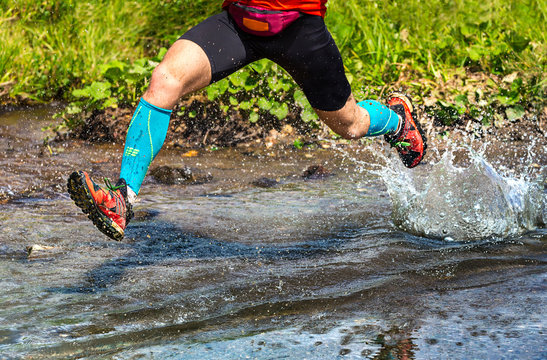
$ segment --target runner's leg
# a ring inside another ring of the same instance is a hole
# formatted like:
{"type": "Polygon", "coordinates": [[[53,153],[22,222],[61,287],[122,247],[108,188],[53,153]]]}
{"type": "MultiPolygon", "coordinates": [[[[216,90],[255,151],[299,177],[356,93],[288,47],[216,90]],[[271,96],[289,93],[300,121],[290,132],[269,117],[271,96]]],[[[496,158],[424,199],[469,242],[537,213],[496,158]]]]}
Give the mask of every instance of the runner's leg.
{"type": "Polygon", "coordinates": [[[146,101],[158,107],[169,110],[173,108],[181,97],[200,89],[210,84],[211,80],[211,67],[206,54],[200,46],[189,40],[181,39],[175,42],[168,51],[162,61],[153,71],[149,86],[143,96],[146,101]]]}
{"type": "Polygon", "coordinates": [[[240,38],[227,14],[223,12],[207,19],[183,35],[169,50],[162,61],[153,72],[150,84],[134,114],[129,127],[122,162],[120,177],[124,179],[128,185],[129,200],[134,201],[150,165],[162,146],[167,133],[171,111],[181,97],[204,87],[228,75],[257,58],[252,49],[247,48],[240,38]]]}
{"type": "Polygon", "coordinates": [[[166,54],[162,61],[153,72],[150,85],[136,109],[128,129],[122,161],[120,178],[124,178],[128,186],[128,195],[130,202],[134,201],[151,163],[163,145],[167,132],[172,109],[180,97],[205,86],[210,83],[211,75],[210,67],[206,56],[202,49],[197,45],[187,40],[177,40],[166,54]]]}
{"type": "Polygon", "coordinates": [[[393,133],[397,132],[401,119],[395,112],[386,106],[374,100],[367,100],[357,103],[351,94],[346,103],[340,110],[332,111],[325,111],[314,108],[320,119],[326,123],[334,132],[346,139],[357,139],[365,136],[370,137],[383,135],[389,133],[393,133]]]}
{"type": "Polygon", "coordinates": [[[150,164],[163,145],[167,132],[172,109],[180,97],[220,79],[255,59],[253,52],[247,49],[239,37],[238,32],[232,28],[225,12],[205,20],[187,32],[179,41],[175,42],[153,73],[150,86],[139,103],[129,126],[123,155],[120,178],[114,187],[109,181],[106,187],[98,186],[85,171],[75,171],[68,177],[67,188],[72,199],[103,233],[116,240],[122,240],[127,225],[132,217],[131,203],[135,201],[136,197],[150,164]]]}
{"type": "Polygon", "coordinates": [[[334,131],[345,138],[352,139],[368,136],[386,135],[385,138],[398,152],[404,165],[410,168],[417,166],[424,157],[427,146],[427,140],[418,122],[410,99],[403,94],[393,94],[388,101],[389,107],[371,99],[356,103],[345,75],[340,53],[321,17],[309,15],[300,18],[283,32],[276,41],[264,42],[264,49],[267,53],[267,57],[277,62],[287,70],[302,88],[312,106],[321,119],[334,131]]]}
{"type": "Polygon", "coordinates": [[[351,92],[350,86],[345,74],[341,55],[321,16],[304,15],[279,35],[276,41],[267,42],[261,45],[267,57],[279,64],[289,72],[305,93],[309,101],[321,120],[327,124],[334,132],[347,139],[355,139],[364,136],[376,136],[396,131],[399,121],[398,115],[387,107],[375,101],[369,100],[357,104],[351,92]]]}
{"type": "Polygon", "coordinates": [[[341,109],[332,111],[327,111],[314,108],[314,110],[322,122],[323,121],[333,131],[345,139],[357,139],[366,135],[370,126],[371,119],[369,113],[364,108],[357,106],[356,101],[351,93],[346,102],[341,109]]]}

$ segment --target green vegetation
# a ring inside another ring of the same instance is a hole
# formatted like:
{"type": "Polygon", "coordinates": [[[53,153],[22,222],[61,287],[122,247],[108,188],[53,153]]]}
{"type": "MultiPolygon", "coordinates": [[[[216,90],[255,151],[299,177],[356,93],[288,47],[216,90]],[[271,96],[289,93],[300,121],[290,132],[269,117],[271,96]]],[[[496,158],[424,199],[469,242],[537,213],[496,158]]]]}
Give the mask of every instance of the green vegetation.
{"type": "Polygon", "coordinates": [[[509,120],[522,116],[524,108],[531,107],[540,110],[544,106],[546,85],[545,72],[547,50],[546,39],[547,2],[528,0],[520,1],[440,0],[426,1],[412,0],[403,2],[391,1],[376,1],[363,4],[355,1],[334,2],[328,10],[337,14],[327,19],[331,30],[341,48],[354,90],[358,90],[360,84],[366,84],[361,90],[364,98],[374,96],[379,88],[385,91],[402,86],[417,99],[429,104],[425,109],[447,125],[466,115],[474,119],[480,119],[486,126],[496,120],[493,107],[507,113],[509,120]]]}
{"type": "MultiPolygon", "coordinates": [[[[404,89],[447,126],[466,116],[488,125],[521,117],[527,111],[540,111],[545,104],[545,88],[547,2],[540,0],[429,0],[388,1],[330,0],[326,21],[342,52],[348,76],[357,98],[377,98],[395,89],[404,89]]],[[[69,127],[84,114],[109,107],[134,105],[146,87],[151,71],[161,59],[167,47],[187,29],[218,10],[222,1],[198,0],[105,1],[0,0],[0,98],[4,101],[47,101],[58,98],[69,103],[64,116],[69,127]]],[[[235,109],[254,123],[265,113],[282,119],[291,111],[313,126],[315,117],[302,93],[284,72],[270,61],[262,60],[205,90],[207,97],[218,102],[224,112],[235,109]]]]}

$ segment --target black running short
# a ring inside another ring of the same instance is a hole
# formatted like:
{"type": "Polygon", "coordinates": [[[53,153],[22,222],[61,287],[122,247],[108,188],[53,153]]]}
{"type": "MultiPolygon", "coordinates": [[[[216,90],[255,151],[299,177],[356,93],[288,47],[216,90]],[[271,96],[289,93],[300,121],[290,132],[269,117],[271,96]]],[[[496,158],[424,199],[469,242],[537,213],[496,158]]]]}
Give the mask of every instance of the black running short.
{"type": "Polygon", "coordinates": [[[313,108],[325,111],[332,111],[341,109],[345,104],[351,93],[351,88],[345,75],[341,55],[331,35],[325,25],[323,18],[319,16],[304,14],[279,34],[268,37],[255,36],[240,30],[226,10],[205,20],[185,33],[181,38],[189,40],[197,44],[204,50],[210,62],[212,74],[212,83],[220,80],[246,65],[262,58],[266,58],[278,64],[288,72],[302,89],[313,108]]]}

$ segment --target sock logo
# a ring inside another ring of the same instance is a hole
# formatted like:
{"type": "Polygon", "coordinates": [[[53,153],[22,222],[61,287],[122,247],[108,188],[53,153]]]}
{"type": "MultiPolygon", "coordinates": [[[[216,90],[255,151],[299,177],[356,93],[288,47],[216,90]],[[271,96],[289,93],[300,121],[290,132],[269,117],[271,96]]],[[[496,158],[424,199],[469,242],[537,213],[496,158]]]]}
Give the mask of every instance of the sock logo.
{"type": "Polygon", "coordinates": [[[134,157],[138,155],[139,151],[140,150],[133,148],[130,147],[126,148],[124,155],[126,156],[130,156],[134,157]]]}

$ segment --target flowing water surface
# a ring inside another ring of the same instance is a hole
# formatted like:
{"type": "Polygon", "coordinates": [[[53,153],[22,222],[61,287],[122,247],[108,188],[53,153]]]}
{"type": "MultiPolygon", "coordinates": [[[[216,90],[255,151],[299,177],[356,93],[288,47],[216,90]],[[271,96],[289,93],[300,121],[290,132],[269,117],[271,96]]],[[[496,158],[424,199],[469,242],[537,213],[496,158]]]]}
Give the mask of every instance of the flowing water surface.
{"type": "Polygon", "coordinates": [[[431,154],[428,164],[406,171],[381,143],[359,146],[309,150],[227,149],[200,152],[196,157],[182,157],[183,151],[162,151],[154,165],[187,166],[211,180],[191,185],[165,185],[148,178],[123,242],[111,241],[101,234],[69,199],[64,184],[73,169],[89,170],[95,178],[116,177],[122,145],[91,145],[74,141],[44,150],[40,130],[52,110],[47,110],[15,111],[0,116],[0,358],[218,359],[545,359],[546,247],[545,144],[523,144],[515,156],[499,145],[485,151],[462,148],[431,154]],[[301,176],[310,165],[322,165],[331,175],[312,180],[301,176]],[[34,245],[44,246],[29,257],[25,248],[34,245]]]}

